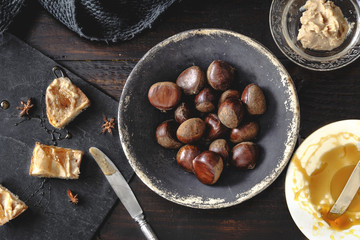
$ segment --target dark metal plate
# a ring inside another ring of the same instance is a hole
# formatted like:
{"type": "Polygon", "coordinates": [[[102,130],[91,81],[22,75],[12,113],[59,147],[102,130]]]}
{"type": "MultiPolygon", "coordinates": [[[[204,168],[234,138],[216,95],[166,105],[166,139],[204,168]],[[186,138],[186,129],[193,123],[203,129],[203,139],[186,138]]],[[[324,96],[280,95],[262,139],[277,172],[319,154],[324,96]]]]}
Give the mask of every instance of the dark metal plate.
{"type": "Polygon", "coordinates": [[[133,70],[126,83],[119,106],[119,128],[122,146],[131,165],[141,180],[150,188],[162,197],[179,204],[195,208],[222,208],[238,204],[254,196],[269,186],[280,174],[288,162],[296,143],[299,126],[299,105],[294,85],[288,73],[277,59],[266,49],[261,45],[248,37],[229,31],[213,29],[202,29],[183,32],[165,40],[154,47],[142,58],[133,70]],[[185,69],[192,65],[197,65],[205,71],[211,62],[216,59],[220,59],[226,61],[236,68],[236,80],[234,88],[241,90],[249,83],[257,83],[263,90],[267,98],[268,108],[266,112],[259,120],[261,131],[258,142],[262,149],[260,158],[255,169],[246,171],[239,171],[232,168],[225,169],[217,183],[212,186],[204,185],[197,180],[193,174],[183,171],[177,164],[175,159],[176,151],[164,149],[155,142],[155,128],[164,120],[172,118],[172,112],[164,114],[151,106],[147,98],[147,92],[151,85],[160,81],[175,81],[178,75],[185,69]]]}

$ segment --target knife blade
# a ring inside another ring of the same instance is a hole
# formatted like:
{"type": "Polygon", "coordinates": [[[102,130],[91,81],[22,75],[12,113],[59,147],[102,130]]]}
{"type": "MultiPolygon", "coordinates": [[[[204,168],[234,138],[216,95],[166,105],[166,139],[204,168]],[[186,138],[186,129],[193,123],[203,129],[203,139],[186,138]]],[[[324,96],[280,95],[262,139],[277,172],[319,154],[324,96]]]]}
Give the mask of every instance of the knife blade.
{"type": "Polygon", "coordinates": [[[347,209],[351,203],[360,186],[360,162],[359,160],[356,166],[350,176],[345,186],[340,195],[331,209],[330,212],[333,216],[339,216],[343,214],[347,209]]]}
{"type": "Polygon", "coordinates": [[[150,226],[146,221],[142,210],[133,192],[125,179],[117,168],[113,163],[102,151],[95,147],[92,147],[88,150],[97,163],[115,192],[124,206],[127,210],[132,218],[139,224],[142,231],[147,239],[152,240],[156,240],[158,239],[150,226]]]}

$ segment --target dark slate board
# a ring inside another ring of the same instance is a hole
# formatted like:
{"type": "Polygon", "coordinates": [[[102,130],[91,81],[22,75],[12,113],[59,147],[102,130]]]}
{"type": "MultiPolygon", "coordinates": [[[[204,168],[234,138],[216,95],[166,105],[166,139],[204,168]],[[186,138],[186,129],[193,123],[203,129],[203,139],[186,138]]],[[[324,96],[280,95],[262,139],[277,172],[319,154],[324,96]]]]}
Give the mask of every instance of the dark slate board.
{"type": "Polygon", "coordinates": [[[45,90],[54,78],[52,68],[58,64],[13,36],[6,34],[0,37],[0,101],[5,99],[9,101],[11,107],[6,110],[0,109],[0,183],[17,195],[30,207],[21,215],[0,228],[0,239],[68,239],[91,239],[98,228],[115,203],[117,198],[104,176],[88,152],[89,147],[96,146],[105,152],[116,164],[128,181],[134,173],[122,151],[116,125],[113,137],[108,133],[99,135],[103,121],[103,114],[109,118],[117,116],[118,102],[108,96],[85,81],[68,71],[65,72],[69,77],[89,98],[92,105],[72,122],[63,130],[50,134],[55,129],[48,123],[45,112],[45,90]],[[33,149],[36,141],[49,145],[57,142],[57,146],[83,150],[85,153],[81,167],[81,174],[79,180],[44,179],[33,177],[28,174],[33,149]],[[31,119],[20,118],[18,108],[21,100],[25,101],[29,98],[33,98],[35,106],[30,112],[31,119]],[[68,201],[67,188],[79,195],[79,205],[74,205],[68,201]],[[65,137],[68,130],[73,138],[53,141],[52,134],[56,139],[65,137]]]}

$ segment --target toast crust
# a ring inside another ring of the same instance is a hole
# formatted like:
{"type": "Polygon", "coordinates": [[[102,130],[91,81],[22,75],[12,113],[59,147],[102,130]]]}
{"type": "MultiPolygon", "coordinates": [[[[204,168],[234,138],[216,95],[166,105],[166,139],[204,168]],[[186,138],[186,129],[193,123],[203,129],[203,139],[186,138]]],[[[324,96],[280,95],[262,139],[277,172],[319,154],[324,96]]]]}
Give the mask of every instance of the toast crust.
{"type": "Polygon", "coordinates": [[[40,177],[52,178],[73,179],[79,179],[81,161],[84,153],[83,151],[46,145],[36,142],[31,160],[31,163],[29,171],[29,175],[40,177]]]}
{"type": "Polygon", "coordinates": [[[50,124],[56,128],[61,129],[65,127],[69,123],[77,116],[83,111],[90,106],[90,101],[84,93],[66,77],[61,77],[55,79],[48,87],[46,91],[46,111],[48,119],[50,124]]]}
{"type": "Polygon", "coordinates": [[[0,184],[0,226],[3,225],[11,220],[15,218],[25,211],[28,208],[26,204],[22,201],[16,195],[11,192],[6,188],[0,184]]]}

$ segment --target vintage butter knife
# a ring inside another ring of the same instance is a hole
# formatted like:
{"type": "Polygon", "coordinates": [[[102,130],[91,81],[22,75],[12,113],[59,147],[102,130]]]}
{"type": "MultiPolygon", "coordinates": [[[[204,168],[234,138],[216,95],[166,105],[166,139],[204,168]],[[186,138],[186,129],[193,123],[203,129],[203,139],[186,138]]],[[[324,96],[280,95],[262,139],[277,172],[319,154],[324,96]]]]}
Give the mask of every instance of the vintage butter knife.
{"type": "Polygon", "coordinates": [[[158,239],[148,223],[146,221],[144,217],[143,212],[136,198],[127,182],[117,168],[109,158],[101,151],[95,147],[91,147],[89,150],[90,153],[96,161],[99,166],[115,192],[124,206],[127,210],[133,219],[139,224],[142,231],[147,239],[156,240],[158,239]]]}
{"type": "Polygon", "coordinates": [[[358,162],[346,184],[340,195],[333,206],[330,211],[331,214],[339,216],[343,214],[347,209],[352,201],[360,186],[360,161],[358,161],[358,162]]]}

